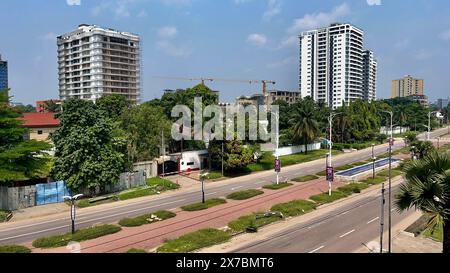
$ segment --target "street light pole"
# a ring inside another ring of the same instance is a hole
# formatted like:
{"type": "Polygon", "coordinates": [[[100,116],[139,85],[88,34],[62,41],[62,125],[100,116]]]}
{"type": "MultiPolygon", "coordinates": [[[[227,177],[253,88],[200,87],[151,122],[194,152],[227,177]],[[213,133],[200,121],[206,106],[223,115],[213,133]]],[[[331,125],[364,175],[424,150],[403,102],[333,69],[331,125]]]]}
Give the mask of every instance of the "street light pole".
{"type": "Polygon", "coordinates": [[[76,210],[76,205],[75,201],[83,196],[83,194],[76,194],[78,195],[70,196],[63,196],[63,199],[69,201],[70,201],[71,205],[71,212],[70,210],[71,216],[71,233],[74,234],[75,232],[75,228],[76,210]]]}
{"type": "Polygon", "coordinates": [[[164,135],[164,131],[162,131],[161,138],[161,145],[162,161],[163,161],[162,166],[162,175],[164,178],[165,174],[165,152],[164,135]]]}
{"type": "Polygon", "coordinates": [[[372,152],[373,168],[373,179],[375,179],[375,163],[376,159],[374,151],[375,144],[372,144],[372,152]]]}
{"type": "Polygon", "coordinates": [[[222,141],[222,160],[221,167],[222,177],[224,177],[224,141],[222,141]]]}
{"type": "Polygon", "coordinates": [[[392,213],[391,209],[392,205],[392,156],[393,134],[393,112],[391,111],[384,111],[384,112],[389,114],[390,116],[390,129],[391,127],[389,146],[389,182],[388,189],[389,187],[388,204],[389,213],[388,218],[388,253],[391,253],[392,245],[392,213]]]}
{"type": "Polygon", "coordinates": [[[385,198],[385,184],[383,181],[382,185],[381,196],[381,207],[380,226],[380,253],[383,253],[383,243],[384,225],[384,216],[385,198]]]}
{"type": "MultiPolygon", "coordinates": [[[[278,112],[276,112],[276,160],[279,164],[279,151],[278,153],[279,145],[279,119],[278,112]]],[[[276,174],[276,184],[279,185],[279,172],[277,169],[276,174]]],[[[304,145],[308,145],[307,143],[304,145]]]]}
{"type": "Polygon", "coordinates": [[[205,179],[208,175],[208,173],[204,173],[200,175],[201,184],[202,200],[203,205],[205,202],[205,194],[204,181],[205,179]]]}

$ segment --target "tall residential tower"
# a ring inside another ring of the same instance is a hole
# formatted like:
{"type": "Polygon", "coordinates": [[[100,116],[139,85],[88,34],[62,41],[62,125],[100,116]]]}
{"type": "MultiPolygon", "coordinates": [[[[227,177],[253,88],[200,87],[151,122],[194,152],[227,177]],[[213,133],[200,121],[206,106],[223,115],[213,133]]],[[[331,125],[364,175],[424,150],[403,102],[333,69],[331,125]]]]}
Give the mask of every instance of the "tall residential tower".
{"type": "Polygon", "coordinates": [[[0,56],[0,90],[7,89],[8,89],[8,63],[7,61],[3,61],[1,55],[0,56]]]}
{"type": "Polygon", "coordinates": [[[77,98],[94,101],[103,96],[113,94],[120,94],[126,96],[127,99],[134,103],[138,103],[140,98],[140,75],[141,71],[140,66],[140,40],[139,36],[125,32],[120,32],[116,30],[103,28],[93,25],[82,24],[74,31],[57,37],[59,72],[59,86],[60,98],[64,100],[72,97],[77,98]]]}
{"type": "Polygon", "coordinates": [[[419,96],[423,96],[424,94],[424,83],[423,79],[416,79],[409,75],[408,75],[403,78],[404,79],[393,80],[392,83],[392,98],[400,97],[419,96]]]}
{"type": "Polygon", "coordinates": [[[377,65],[372,52],[368,55],[369,63],[367,67],[370,71],[365,71],[366,67],[364,62],[367,52],[363,48],[364,31],[350,24],[335,23],[327,27],[305,32],[300,35],[300,60],[299,87],[302,97],[310,96],[316,101],[325,102],[329,107],[336,108],[344,104],[360,99],[373,100],[376,96],[376,67],[377,65]],[[364,78],[367,74],[369,84],[365,84],[364,78]]]}

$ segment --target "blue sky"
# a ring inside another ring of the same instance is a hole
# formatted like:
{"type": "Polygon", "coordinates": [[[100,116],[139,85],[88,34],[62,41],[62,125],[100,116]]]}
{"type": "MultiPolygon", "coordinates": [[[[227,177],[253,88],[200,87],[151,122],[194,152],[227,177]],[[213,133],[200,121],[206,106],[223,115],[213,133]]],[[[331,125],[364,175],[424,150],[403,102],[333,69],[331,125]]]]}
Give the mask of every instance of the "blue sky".
{"type": "MultiPolygon", "coordinates": [[[[433,100],[450,95],[450,1],[444,0],[229,0],[2,0],[0,4],[0,17],[3,23],[0,29],[0,54],[9,61],[10,85],[15,102],[32,103],[39,99],[58,98],[57,75],[56,36],[73,30],[81,23],[94,24],[139,34],[142,38],[143,62],[143,100],[149,100],[161,96],[163,88],[183,88],[191,86],[196,82],[157,79],[153,76],[210,77],[233,79],[276,80],[276,89],[298,90],[298,42],[295,37],[303,30],[327,25],[332,22],[349,22],[365,30],[365,47],[374,50],[379,63],[378,98],[384,98],[390,95],[391,80],[410,74],[425,80],[425,92],[433,100]]],[[[221,100],[230,102],[240,95],[260,92],[261,86],[254,84],[217,82],[209,85],[214,89],[221,90],[221,100]]]]}

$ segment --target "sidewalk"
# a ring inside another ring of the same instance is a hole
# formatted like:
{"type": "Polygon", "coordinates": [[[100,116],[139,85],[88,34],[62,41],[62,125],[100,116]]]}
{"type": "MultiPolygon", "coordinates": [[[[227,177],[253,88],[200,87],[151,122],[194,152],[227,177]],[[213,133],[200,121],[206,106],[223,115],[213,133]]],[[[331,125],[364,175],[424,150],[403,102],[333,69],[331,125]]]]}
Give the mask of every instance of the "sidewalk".
{"type": "MultiPolygon", "coordinates": [[[[124,252],[133,247],[137,248],[152,249],[159,246],[168,239],[174,239],[186,233],[198,230],[204,228],[223,228],[231,221],[236,219],[241,216],[256,212],[268,211],[275,204],[287,202],[298,199],[307,199],[312,195],[328,191],[328,183],[323,179],[306,183],[296,184],[285,189],[276,191],[264,190],[265,194],[248,200],[242,201],[227,200],[227,204],[214,207],[204,211],[193,212],[177,211],[177,217],[157,223],[134,228],[124,228],[121,232],[81,243],[81,251],[85,253],[109,253],[107,252],[119,253],[124,252]]],[[[38,253],[61,253],[70,252],[65,247],[50,249],[36,249],[32,247],[31,242],[25,245],[32,248],[33,252],[38,253]]],[[[332,185],[336,188],[345,184],[337,182],[332,185]]]]}

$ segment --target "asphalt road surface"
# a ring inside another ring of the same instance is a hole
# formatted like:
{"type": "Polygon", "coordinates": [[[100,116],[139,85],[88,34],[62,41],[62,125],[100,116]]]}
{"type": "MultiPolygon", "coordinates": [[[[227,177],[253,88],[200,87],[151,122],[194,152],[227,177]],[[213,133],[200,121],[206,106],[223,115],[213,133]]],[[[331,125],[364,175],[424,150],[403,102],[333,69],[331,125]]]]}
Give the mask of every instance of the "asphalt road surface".
{"type": "MultiPolygon", "coordinates": [[[[276,233],[264,240],[253,242],[235,251],[239,253],[351,253],[371,241],[379,242],[380,226],[381,193],[374,197],[369,197],[365,199],[357,201],[313,219],[305,223],[299,224],[276,233]]],[[[392,209],[392,225],[394,226],[401,221],[413,213],[413,211],[408,211],[400,214],[394,209],[392,209]]],[[[386,190],[385,220],[384,237],[388,234],[387,217],[388,213],[387,196],[386,190]]],[[[384,249],[387,249],[387,237],[383,243],[384,249]]],[[[392,192],[395,193],[395,187],[392,192]]]]}
{"type": "MultiPolygon", "coordinates": [[[[126,217],[132,217],[160,210],[168,210],[177,208],[184,205],[200,201],[200,184],[198,191],[182,192],[172,194],[157,196],[153,199],[147,200],[142,200],[124,205],[111,207],[101,207],[85,210],[81,209],[77,211],[77,229],[99,224],[112,223],[126,217]]],[[[33,219],[33,221],[25,221],[21,222],[0,224],[0,245],[5,245],[23,243],[31,241],[36,238],[52,235],[65,233],[70,231],[70,215],[56,219],[48,220],[33,219]]],[[[248,189],[257,188],[276,181],[276,176],[274,172],[270,171],[262,174],[258,173],[242,177],[238,181],[224,185],[214,185],[214,183],[207,186],[206,191],[207,198],[222,197],[232,192],[248,189]]],[[[284,169],[281,174],[285,178],[293,178],[309,174],[313,174],[324,170],[325,160],[319,160],[312,164],[301,164],[288,170],[284,169]]],[[[371,148],[353,153],[345,159],[339,160],[335,157],[333,161],[334,166],[340,166],[351,163],[365,160],[371,157],[371,148]]],[[[430,133],[433,138],[447,133],[447,128],[430,133]]],[[[375,147],[375,154],[378,155],[386,153],[386,146],[380,147],[375,147]]],[[[402,148],[404,144],[402,140],[395,143],[394,150],[402,148]]],[[[365,216],[365,211],[362,209],[360,217],[365,216]]],[[[425,135],[420,136],[422,139],[425,135]]]]}

